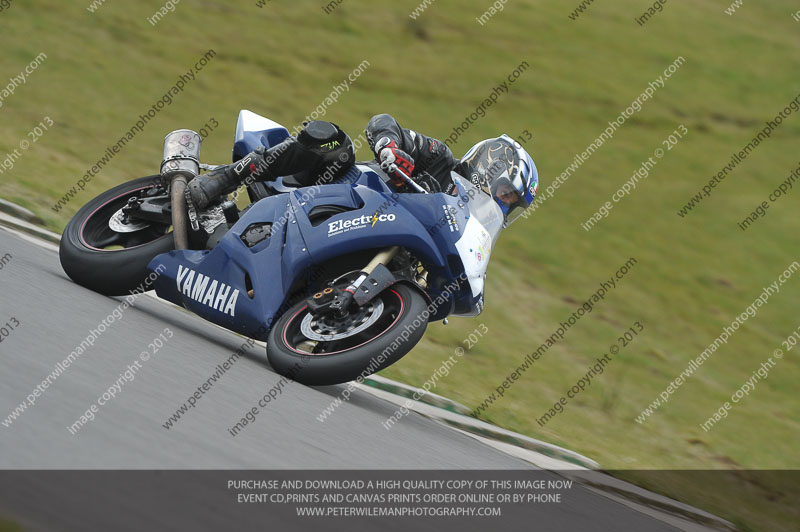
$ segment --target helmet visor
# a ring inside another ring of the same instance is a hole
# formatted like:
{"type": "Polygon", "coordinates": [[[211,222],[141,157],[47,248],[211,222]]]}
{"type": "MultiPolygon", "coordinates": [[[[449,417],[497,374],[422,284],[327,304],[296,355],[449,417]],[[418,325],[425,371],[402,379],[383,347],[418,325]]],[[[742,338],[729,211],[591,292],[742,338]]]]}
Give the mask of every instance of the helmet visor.
{"type": "Polygon", "coordinates": [[[525,210],[526,205],[519,193],[517,189],[507,177],[501,177],[496,179],[491,188],[492,197],[500,207],[503,213],[507,223],[510,223],[515,219],[525,210]]]}

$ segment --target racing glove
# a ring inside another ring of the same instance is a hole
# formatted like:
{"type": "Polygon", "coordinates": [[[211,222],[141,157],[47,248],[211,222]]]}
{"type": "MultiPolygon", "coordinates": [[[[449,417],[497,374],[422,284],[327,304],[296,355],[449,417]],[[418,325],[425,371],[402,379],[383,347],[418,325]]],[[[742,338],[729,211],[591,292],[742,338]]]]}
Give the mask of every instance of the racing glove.
{"type": "Polygon", "coordinates": [[[398,148],[397,143],[387,137],[383,137],[376,142],[375,151],[382,169],[395,179],[395,184],[399,186],[399,182],[405,184],[403,177],[411,178],[415,167],[413,158],[409,154],[398,148]]]}

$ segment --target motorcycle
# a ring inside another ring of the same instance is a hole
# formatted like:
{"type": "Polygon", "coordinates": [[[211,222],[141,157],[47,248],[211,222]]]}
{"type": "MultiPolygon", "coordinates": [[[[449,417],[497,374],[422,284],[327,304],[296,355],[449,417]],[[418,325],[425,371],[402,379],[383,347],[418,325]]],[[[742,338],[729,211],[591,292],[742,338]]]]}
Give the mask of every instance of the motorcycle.
{"type": "MultiPolygon", "coordinates": [[[[60,247],[60,260],[67,275],[80,285],[108,296],[124,295],[149,278],[158,296],[223,327],[250,338],[266,341],[268,361],[277,372],[308,385],[328,385],[349,381],[384,369],[409,352],[422,337],[429,322],[446,320],[448,316],[476,316],[482,311],[485,273],[492,247],[504,224],[503,215],[493,201],[454,171],[458,194],[428,193],[409,180],[416,192],[396,193],[390,177],[374,162],[357,163],[343,176],[326,183],[323,175],[316,185],[303,188],[288,175],[271,182],[246,182],[249,204],[241,209],[226,196],[197,212],[185,197],[187,182],[211,166],[199,163],[201,136],[192,130],[178,130],[167,135],[160,173],[124,183],[96,197],[76,213],[66,226],[60,247]]],[[[289,137],[289,130],[272,120],[243,109],[239,115],[233,147],[234,164],[260,145],[269,148],[289,137]]]]}

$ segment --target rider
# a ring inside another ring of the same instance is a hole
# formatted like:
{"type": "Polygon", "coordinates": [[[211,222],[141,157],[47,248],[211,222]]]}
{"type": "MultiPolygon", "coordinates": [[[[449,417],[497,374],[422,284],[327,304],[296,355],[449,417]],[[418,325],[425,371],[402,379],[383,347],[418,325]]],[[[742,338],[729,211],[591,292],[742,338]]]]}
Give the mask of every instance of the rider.
{"type": "Polygon", "coordinates": [[[441,141],[401,127],[393,117],[387,114],[373,116],[366,128],[367,139],[382,168],[394,178],[393,182],[398,190],[403,191],[408,177],[430,192],[457,194],[451,171],[470,180],[474,186],[491,196],[500,206],[507,223],[513,221],[531,204],[538,189],[538,173],[531,157],[520,145],[505,135],[497,138],[484,140],[472,147],[461,161],[455,160],[449,147],[441,141]]]}
{"type": "MultiPolygon", "coordinates": [[[[508,222],[512,221],[532,203],[538,187],[538,174],[530,155],[517,143],[505,135],[497,138],[484,140],[472,147],[461,161],[455,160],[449,147],[441,141],[401,127],[393,117],[387,114],[373,116],[365,130],[368,143],[381,167],[392,179],[392,183],[399,192],[411,191],[406,180],[412,180],[431,193],[457,194],[451,171],[470,180],[474,186],[488,194],[497,202],[508,222]]],[[[271,149],[259,148],[236,163],[219,167],[192,180],[188,185],[195,206],[202,209],[219,196],[232,192],[246,179],[273,180],[280,176],[292,175],[303,186],[313,185],[323,174],[329,181],[342,176],[355,164],[355,151],[351,138],[334,124],[322,121],[314,121],[306,124],[296,138],[291,136],[271,149]]]]}
{"type": "Polygon", "coordinates": [[[324,173],[331,181],[346,174],[355,162],[355,150],[351,138],[335,124],[323,121],[313,121],[306,124],[296,137],[290,136],[275,146],[267,149],[260,147],[233,164],[220,166],[205,174],[196,177],[188,184],[191,197],[196,207],[202,209],[208,206],[214,199],[232,192],[247,180],[273,181],[281,176],[293,175],[298,183],[303,186],[313,185],[324,173]]]}

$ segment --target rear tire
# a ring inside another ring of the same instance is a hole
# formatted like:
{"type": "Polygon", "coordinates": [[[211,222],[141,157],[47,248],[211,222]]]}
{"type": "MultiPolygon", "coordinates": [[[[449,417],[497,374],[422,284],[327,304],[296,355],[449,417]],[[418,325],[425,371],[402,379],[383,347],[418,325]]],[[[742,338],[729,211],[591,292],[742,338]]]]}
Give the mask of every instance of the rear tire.
{"type": "Polygon", "coordinates": [[[143,283],[148,274],[147,265],[156,256],[174,249],[174,238],[168,227],[151,224],[140,230],[127,233],[118,233],[108,228],[108,221],[130,198],[155,185],[160,176],[154,175],[133,180],[118,186],[96,197],[79,210],[67,225],[61,238],[59,256],[64,271],[75,283],[100,293],[111,296],[125,295],[143,283]],[[125,249],[106,250],[105,242],[125,249]],[[121,244],[113,244],[116,237],[121,244]]]}
{"type": "MultiPolygon", "coordinates": [[[[299,341],[304,338],[299,325],[308,313],[306,302],[301,302],[291,308],[279,319],[271,330],[267,345],[267,353],[269,361],[275,371],[303,384],[318,386],[336,384],[353,380],[381,370],[396,362],[412,349],[422,337],[428,324],[424,313],[426,302],[422,295],[415,289],[405,284],[399,283],[389,287],[378,296],[384,303],[381,317],[367,330],[371,336],[353,342],[357,345],[332,352],[310,353],[298,348],[299,341]]],[[[319,350],[319,343],[314,350],[319,350]]]]}

